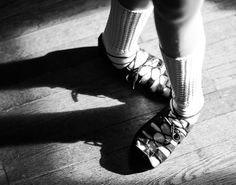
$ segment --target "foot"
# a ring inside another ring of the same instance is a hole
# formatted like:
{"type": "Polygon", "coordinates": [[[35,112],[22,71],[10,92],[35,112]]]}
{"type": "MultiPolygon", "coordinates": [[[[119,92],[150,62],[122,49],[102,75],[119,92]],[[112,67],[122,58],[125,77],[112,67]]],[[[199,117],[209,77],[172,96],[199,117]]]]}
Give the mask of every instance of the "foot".
{"type": "Polygon", "coordinates": [[[133,143],[131,147],[131,153],[130,158],[132,165],[137,170],[147,170],[156,167],[168,158],[173,151],[182,141],[188,134],[192,127],[195,122],[197,121],[199,114],[188,118],[181,117],[175,113],[168,107],[164,109],[155,116],[144,125],[137,133],[134,138],[133,143]]]}
{"type": "MultiPolygon", "coordinates": [[[[130,84],[131,84],[133,89],[137,87],[162,96],[165,97],[169,98],[171,94],[171,89],[169,80],[166,71],[163,61],[158,58],[157,58],[152,55],[141,49],[141,50],[137,51],[136,55],[132,61],[130,62],[124,67],[120,69],[116,68],[119,72],[122,77],[130,84]],[[145,61],[138,65],[137,66],[138,57],[142,55],[142,57],[145,53],[148,56],[145,61]]],[[[111,64],[116,65],[118,64],[114,64],[109,58],[109,54],[107,53],[102,40],[102,34],[101,34],[98,39],[98,46],[101,51],[102,54],[108,59],[111,64]]],[[[112,56],[113,58],[116,56],[112,56]]]]}

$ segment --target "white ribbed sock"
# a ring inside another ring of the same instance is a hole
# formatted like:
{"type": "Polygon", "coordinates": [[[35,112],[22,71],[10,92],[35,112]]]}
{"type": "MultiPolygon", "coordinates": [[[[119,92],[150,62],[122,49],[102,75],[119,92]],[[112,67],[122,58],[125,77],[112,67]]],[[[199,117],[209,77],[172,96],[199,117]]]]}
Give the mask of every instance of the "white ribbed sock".
{"type": "Polygon", "coordinates": [[[198,113],[201,109],[204,103],[203,93],[201,85],[202,75],[202,66],[205,48],[205,41],[206,40],[202,39],[202,43],[200,43],[198,47],[190,55],[183,57],[174,58],[167,56],[163,51],[162,53],[163,57],[172,87],[172,95],[173,97],[170,103],[172,104],[171,107],[173,107],[176,112],[180,115],[186,117],[192,116],[198,113]]]}
{"type": "MultiPolygon", "coordinates": [[[[107,24],[105,30],[103,34],[103,40],[106,50],[109,55],[108,56],[113,63],[114,66],[118,68],[122,68],[128,65],[128,63],[132,61],[136,55],[137,51],[139,51],[138,43],[138,39],[145,24],[153,9],[153,7],[141,10],[130,10],[124,7],[116,0],[111,0],[111,8],[107,24]]],[[[146,55],[141,56],[141,61],[145,61],[147,57],[147,53],[146,55]]]]}

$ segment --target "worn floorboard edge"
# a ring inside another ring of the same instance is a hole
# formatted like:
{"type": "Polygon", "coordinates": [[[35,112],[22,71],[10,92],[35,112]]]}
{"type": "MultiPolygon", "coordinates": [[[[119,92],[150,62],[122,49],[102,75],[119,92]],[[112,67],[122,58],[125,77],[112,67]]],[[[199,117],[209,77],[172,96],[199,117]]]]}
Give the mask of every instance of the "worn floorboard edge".
{"type": "MultiPolygon", "coordinates": [[[[225,88],[228,87],[235,82],[234,74],[236,70],[232,69],[232,64],[234,67],[234,64],[235,54],[231,48],[234,48],[236,44],[236,38],[234,35],[232,38],[228,38],[220,41],[216,43],[208,45],[207,48],[206,61],[204,67],[206,71],[207,69],[208,77],[213,81],[215,81],[217,89],[225,88]],[[229,73],[221,73],[222,69],[222,67],[226,67],[228,66],[230,70],[231,68],[231,75],[225,76],[227,77],[221,76],[219,79],[219,75],[223,74],[227,75],[229,73]],[[215,73],[215,71],[220,71],[220,73],[215,73]],[[214,75],[217,74],[218,76],[214,75]]],[[[24,96],[25,96],[31,100],[27,95],[28,94],[34,95],[34,92],[40,94],[35,96],[37,97],[35,98],[41,98],[40,92],[46,96],[50,94],[54,91],[49,88],[42,87],[40,90],[40,88],[27,90],[22,90],[21,94],[22,96],[22,100],[20,101],[24,101],[24,96]]],[[[14,91],[16,92],[10,90],[9,92],[4,91],[1,93],[4,100],[5,98],[13,101],[11,102],[15,102],[16,98],[14,97],[15,93],[18,93],[18,91],[14,91]],[[11,97],[6,97],[6,96],[10,96],[11,97]]],[[[156,50],[154,48],[158,45],[155,41],[155,40],[150,42],[145,43],[141,44],[153,53],[156,54],[156,50]],[[152,47],[148,46],[152,44],[152,47]]],[[[212,91],[216,90],[214,86],[213,87],[211,82],[205,83],[205,79],[203,79],[204,81],[203,85],[207,92],[209,92],[210,87],[212,87],[210,91],[212,92],[212,91]]],[[[3,104],[1,104],[1,109],[5,109],[3,104]]],[[[16,101],[18,106],[21,103],[16,101]]],[[[32,100],[35,100],[34,96],[32,100]]],[[[57,92],[58,89],[54,90],[57,92]]],[[[11,105],[14,106],[15,104],[11,105]]],[[[2,99],[1,102],[3,101],[2,99]]]]}
{"type": "MultiPolygon", "coordinates": [[[[7,38],[13,37],[28,33],[42,28],[46,26],[48,27],[57,24],[57,22],[64,22],[77,17],[77,15],[82,18],[84,14],[87,15],[92,13],[93,11],[88,11],[91,10],[96,9],[94,12],[98,12],[104,7],[109,10],[109,1],[105,0],[97,2],[98,1],[89,1],[87,2],[70,0],[70,1],[53,1],[31,2],[29,3],[24,1],[14,2],[9,3],[9,5],[1,8],[1,17],[0,24],[2,25],[1,36],[7,38]],[[14,31],[11,30],[14,24],[14,31]],[[30,21],[28,20],[30,16],[30,21]]],[[[220,8],[220,3],[212,3],[206,1],[206,2],[203,8],[203,12],[208,21],[216,19],[225,16],[233,15],[233,11],[230,10],[231,7],[235,6],[236,3],[232,1],[227,2],[227,6],[229,10],[222,13],[218,13],[220,8]]]]}
{"type": "MultiPolygon", "coordinates": [[[[57,15],[53,15],[47,20],[37,20],[39,25],[32,24],[34,20],[21,29],[17,28],[21,24],[14,19],[15,15],[19,15],[19,19],[27,17],[20,9],[13,15],[9,15],[3,22],[11,19],[16,21],[16,31],[7,35],[10,39],[0,43],[0,52],[6,54],[1,62],[25,59],[43,55],[53,51],[72,48],[73,58],[62,51],[57,58],[63,58],[62,61],[73,61],[65,70],[63,64],[55,71],[44,71],[30,80],[22,80],[22,83],[16,84],[0,90],[1,111],[0,116],[0,158],[5,170],[0,169],[0,184],[7,184],[26,185],[30,184],[39,185],[66,184],[70,185],[79,184],[208,184],[236,184],[236,149],[235,145],[236,95],[236,55],[233,49],[236,45],[236,19],[235,14],[236,2],[232,0],[224,1],[214,0],[217,4],[208,1],[204,6],[203,10],[207,41],[207,49],[203,77],[203,85],[206,102],[199,121],[184,142],[176,150],[169,159],[157,169],[139,174],[132,174],[128,165],[128,150],[133,137],[137,130],[167,103],[145,97],[137,93],[132,93],[128,88],[109,76],[109,73],[103,74],[97,70],[94,75],[86,81],[74,80],[76,78],[82,79],[86,71],[80,76],[74,64],[78,55],[75,48],[90,50],[81,57],[86,58],[91,54],[84,69],[88,69],[97,62],[101,62],[96,47],[98,34],[104,29],[108,8],[104,7],[86,13],[79,20],[74,14],[77,7],[64,16],[59,12],[62,19],[54,19],[57,15]],[[77,101],[72,97],[71,92],[77,88],[77,101]],[[57,32],[56,39],[52,38],[57,32]],[[95,63],[88,63],[95,59],[95,63]],[[90,83],[99,78],[96,82],[90,83]],[[79,32],[75,31],[79,28],[79,32]]],[[[139,42],[143,47],[152,53],[160,56],[153,16],[146,26],[139,42]]],[[[62,0],[52,2],[48,1],[43,5],[50,7],[50,3],[55,3],[59,2],[58,6],[53,7],[52,12],[58,9],[66,10],[62,0]]],[[[87,3],[87,8],[98,5],[87,3]]],[[[76,0],[71,0],[69,6],[76,0]]],[[[78,68],[84,66],[78,64],[78,68]]],[[[47,14],[48,9],[42,17],[47,14]]]]}
{"type": "Polygon", "coordinates": [[[212,183],[216,184],[220,182],[224,184],[234,183],[236,166],[232,166],[235,162],[236,151],[234,146],[235,144],[235,137],[221,143],[213,144],[205,148],[198,149],[197,152],[190,152],[184,155],[178,156],[180,157],[170,159],[156,169],[136,175],[137,174],[125,175],[121,175],[110,172],[100,168],[97,163],[92,160],[80,165],[75,164],[64,169],[55,170],[50,173],[40,175],[39,178],[35,177],[28,179],[12,182],[12,184],[25,184],[29,183],[40,184],[51,181],[57,184],[67,183],[67,180],[71,180],[72,184],[98,184],[102,183],[107,184],[124,184],[128,183],[143,184],[149,184],[153,183],[158,184],[188,184],[195,183],[199,184],[212,183]],[[220,173],[224,171],[228,173],[220,173]],[[203,175],[206,178],[202,178],[203,175]]]}
{"type": "MultiPolygon", "coordinates": [[[[82,159],[82,161],[77,164],[81,165],[85,163],[87,164],[90,159],[96,158],[90,162],[99,164],[98,158],[100,152],[103,152],[100,160],[104,160],[104,156],[113,158],[112,157],[118,150],[124,152],[120,149],[129,145],[126,145],[131,142],[133,135],[137,130],[144,122],[143,118],[141,120],[134,120],[129,122],[129,124],[122,124],[113,128],[102,130],[96,133],[91,133],[91,139],[88,135],[86,143],[90,143],[93,145],[87,145],[82,142],[75,143],[70,146],[69,145],[70,149],[61,148],[58,152],[63,152],[63,156],[55,152],[51,151],[55,161],[57,161],[57,166],[64,166],[62,165],[66,160],[66,164],[73,164],[74,162],[82,159]],[[93,146],[95,142],[102,143],[101,150],[99,146],[93,146]],[[67,154],[65,154],[65,151],[71,151],[67,154]],[[93,151],[90,153],[88,158],[88,151],[93,151]],[[114,144],[118,148],[114,149],[114,144]],[[87,153],[83,158],[83,153],[87,153]],[[112,151],[109,149],[113,147],[112,151]]],[[[187,153],[195,151],[196,149],[200,149],[204,147],[208,147],[215,144],[223,142],[225,140],[224,136],[227,134],[227,139],[235,137],[234,127],[235,127],[234,121],[236,116],[236,112],[229,112],[231,113],[226,113],[203,122],[197,124],[193,132],[185,142],[177,150],[173,157],[181,156],[187,153]],[[221,125],[226,122],[227,122],[226,127],[221,125]],[[201,139],[199,142],[199,133],[201,135],[201,139]]],[[[45,160],[46,163],[44,166],[42,160],[49,157],[47,153],[44,153],[45,157],[42,157],[42,153],[38,153],[38,159],[36,156],[32,155],[29,157],[22,160],[19,159],[15,162],[17,167],[21,163],[27,166],[30,166],[32,160],[36,161],[41,164],[41,168],[44,173],[46,169],[45,166],[49,161],[45,160]]],[[[32,174],[32,170],[22,168],[20,173],[27,174],[32,174]]],[[[10,174],[15,174],[14,177],[18,173],[17,170],[13,173],[11,172],[10,174]]],[[[38,171],[33,174],[40,174],[38,171]]],[[[122,160],[118,160],[118,163],[122,162],[122,160]]],[[[122,165],[127,165],[124,161],[122,165]]],[[[14,166],[13,163],[8,166],[14,166]]],[[[63,143],[64,147],[67,145],[63,143]]],[[[117,161],[113,162],[117,164],[117,161]]],[[[110,162],[112,161],[110,158],[110,162]]]]}
{"type": "MultiPolygon", "coordinates": [[[[235,54],[231,48],[235,47],[236,43],[236,37],[224,40],[219,43],[208,46],[208,50],[204,67],[203,80],[204,94],[208,93],[213,92],[218,89],[221,89],[229,87],[234,84],[235,80],[234,76],[236,71],[234,58],[236,57],[235,54]],[[230,71],[230,73],[222,73],[222,68],[228,68],[230,71]],[[215,53],[214,51],[220,51],[215,53]]],[[[64,91],[63,87],[60,88],[60,84],[54,88],[46,86],[50,85],[46,83],[36,88],[27,88],[27,86],[20,90],[13,90],[18,86],[22,86],[30,82],[22,82],[22,85],[19,84],[14,87],[14,86],[8,90],[1,90],[1,110],[6,110],[10,109],[15,106],[19,106],[22,104],[29,103],[30,101],[34,101],[47,96],[51,96],[55,93],[64,91]],[[19,93],[21,98],[19,100],[19,93]]],[[[84,78],[79,74],[81,70],[79,67],[83,67],[88,68],[89,65],[80,64],[72,70],[71,68],[66,69],[60,73],[59,75],[60,71],[56,72],[50,76],[51,75],[45,75],[40,78],[46,82],[46,78],[55,77],[60,75],[64,75],[68,82],[64,81],[69,84],[63,84],[66,85],[70,85],[70,83],[74,83],[75,88],[77,82],[78,86],[82,86],[80,81],[73,80],[69,79],[72,77],[71,72],[75,77],[79,79],[84,78]]],[[[153,45],[153,42],[149,42],[144,45],[153,45]]],[[[106,81],[106,75],[103,80],[100,76],[101,81],[106,81]]],[[[101,63],[101,59],[94,60],[101,63]]],[[[97,65],[99,69],[99,66],[102,70],[102,66],[97,65]]],[[[153,48],[150,48],[152,53],[153,48]]],[[[85,59],[82,59],[84,64],[85,59]]],[[[22,74],[25,69],[22,69],[22,74]]],[[[94,71],[93,68],[94,73],[100,71],[94,71]]],[[[34,86],[33,82],[31,86],[34,86]]],[[[107,72],[107,77],[109,75],[107,72]]],[[[33,79],[32,82],[36,79],[33,79]]],[[[91,61],[87,61],[88,63],[91,61]]],[[[56,83],[60,83],[59,81],[56,83]]]]}
{"type": "Polygon", "coordinates": [[[92,0],[88,1],[76,0],[69,0],[65,1],[59,0],[52,1],[50,0],[37,2],[30,1],[28,2],[24,0],[23,1],[11,2],[7,5],[9,6],[0,7],[0,26],[1,24],[0,33],[0,41],[12,39],[32,32],[69,21],[73,19],[82,19],[82,18],[92,14],[98,14],[102,11],[105,10],[110,3],[109,0],[102,0],[98,1],[92,0]]]}
{"type": "MultiPolygon", "coordinates": [[[[78,19],[73,19],[69,21],[32,32],[16,38],[8,40],[9,41],[0,42],[1,49],[4,54],[1,63],[9,61],[13,61],[25,59],[30,57],[34,57],[41,56],[53,50],[51,49],[59,45],[63,45],[63,43],[68,43],[74,41],[75,38],[82,39],[89,36],[97,35],[103,31],[108,14],[108,10],[104,10],[94,16],[95,15],[89,15],[84,18],[78,19]]],[[[222,12],[218,10],[211,13],[223,15],[227,12],[227,16],[231,16],[230,18],[234,19],[233,13],[235,13],[231,11],[224,11],[222,12]],[[228,15],[228,12],[232,13],[228,15]]],[[[217,17],[217,15],[213,15],[216,20],[223,17],[217,17]]],[[[152,22],[152,29],[155,33],[154,25],[152,22]]],[[[225,28],[223,26],[217,28],[225,28]]],[[[205,16],[208,17],[208,15],[205,16]]],[[[79,48],[79,42],[78,45],[79,48]]]]}

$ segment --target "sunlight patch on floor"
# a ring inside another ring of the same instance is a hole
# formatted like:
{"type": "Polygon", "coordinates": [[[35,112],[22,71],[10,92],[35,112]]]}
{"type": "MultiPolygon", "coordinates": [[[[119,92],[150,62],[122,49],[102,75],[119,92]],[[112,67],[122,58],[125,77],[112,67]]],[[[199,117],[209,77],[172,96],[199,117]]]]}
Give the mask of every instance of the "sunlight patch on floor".
{"type": "MultiPolygon", "coordinates": [[[[60,113],[64,112],[81,111],[95,109],[113,107],[124,105],[125,103],[115,98],[106,96],[104,95],[97,95],[77,94],[76,97],[76,102],[72,95],[72,91],[66,89],[62,91],[42,98],[37,100],[34,100],[18,107],[15,107],[14,110],[8,110],[8,115],[11,111],[14,114],[19,114],[23,112],[26,114],[31,115],[41,113],[60,113]]],[[[17,101],[15,98],[13,101],[17,101]]],[[[22,98],[20,97],[15,97],[18,98],[22,98]]]]}

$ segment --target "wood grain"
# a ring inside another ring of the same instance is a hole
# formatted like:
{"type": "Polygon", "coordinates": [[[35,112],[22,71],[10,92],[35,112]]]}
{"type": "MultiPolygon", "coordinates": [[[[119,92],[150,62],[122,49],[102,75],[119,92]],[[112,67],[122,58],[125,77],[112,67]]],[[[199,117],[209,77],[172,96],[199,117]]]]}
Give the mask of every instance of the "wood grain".
{"type": "Polygon", "coordinates": [[[105,7],[109,5],[109,0],[102,0],[98,1],[92,0],[88,1],[80,0],[46,0],[38,1],[22,0],[17,1],[7,2],[1,6],[0,17],[0,41],[6,40],[30,33],[48,27],[68,21],[72,19],[79,19],[87,15],[91,14],[91,11],[105,7]]]}
{"type": "MultiPolygon", "coordinates": [[[[90,124],[88,117],[86,120],[87,127],[81,124],[81,115],[76,116],[72,114],[64,117],[60,116],[57,121],[50,121],[45,123],[53,126],[44,126],[43,124],[36,130],[41,133],[33,132],[34,129],[28,130],[34,133],[28,133],[27,130],[23,132],[28,135],[28,139],[32,142],[37,142],[37,137],[42,137],[41,142],[48,138],[45,142],[52,141],[59,141],[64,142],[62,137],[69,139],[68,142],[73,141],[73,143],[37,145],[27,146],[24,147],[20,146],[15,154],[14,150],[7,151],[12,157],[5,162],[10,178],[14,182],[22,178],[23,173],[25,180],[35,178],[42,175],[56,171],[61,167],[71,168],[71,165],[76,167],[77,171],[79,166],[89,165],[89,172],[94,165],[98,166],[93,170],[97,170],[99,163],[107,170],[121,173],[129,173],[127,157],[127,150],[132,140],[134,134],[140,126],[148,120],[155,113],[153,112],[125,121],[117,120],[120,116],[115,119],[121,123],[117,123],[111,118],[107,117],[108,121],[106,127],[101,121],[94,124],[94,120],[100,120],[94,113],[90,124]],[[53,130],[55,124],[58,124],[56,131],[60,137],[54,134],[53,130]],[[37,165],[37,168],[29,168],[32,164],[37,165]],[[17,166],[21,166],[20,171],[18,170],[17,166]],[[72,123],[78,123],[78,127],[74,124],[72,123]],[[120,163],[125,166],[119,166],[120,163]],[[81,133],[80,128],[84,131],[81,133]],[[15,156],[19,157],[14,160],[15,156]],[[76,132],[71,132],[71,129],[76,132]],[[46,136],[51,134],[51,137],[46,136]],[[55,166],[53,161],[56,161],[55,166]],[[29,135],[33,134],[35,137],[29,135]],[[64,125],[58,125],[64,123],[64,125]]],[[[230,106],[231,110],[227,109],[226,101],[221,99],[222,105],[221,113],[216,111],[211,114],[208,112],[214,110],[202,110],[208,113],[206,118],[201,118],[202,122],[197,125],[191,134],[181,146],[176,151],[170,159],[170,160],[183,157],[189,153],[195,153],[196,150],[200,150],[224,141],[226,134],[228,139],[235,137],[235,126],[234,121],[236,118],[236,113],[232,112],[236,107],[230,106]],[[223,127],[222,123],[228,123],[223,127]],[[224,111],[231,112],[228,114],[224,112],[224,111]],[[210,114],[212,118],[208,118],[210,114]],[[198,139],[201,135],[201,140],[198,139]]],[[[214,101],[205,102],[209,107],[220,104],[214,101]]],[[[106,173],[99,166],[101,173],[106,173]]],[[[35,128],[32,126],[26,126],[29,128],[35,128]]],[[[109,113],[113,115],[117,115],[111,112],[109,113]]],[[[112,175],[116,177],[117,173],[112,175]]],[[[83,166],[80,170],[84,170],[83,166]]],[[[201,115],[206,117],[206,114],[201,115]]]]}
{"type": "MultiPolygon", "coordinates": [[[[65,20],[59,16],[55,17],[51,15],[48,19],[52,16],[52,20],[46,23],[41,27],[37,25],[44,21],[37,17],[37,21],[32,20],[33,24],[36,22],[41,22],[34,26],[25,26],[29,28],[29,31],[23,31],[14,36],[15,35],[4,36],[5,33],[8,34],[11,32],[8,30],[15,30],[15,23],[11,28],[9,24],[5,25],[10,27],[5,29],[0,34],[9,39],[3,39],[0,43],[0,49],[1,59],[0,63],[4,63],[42,56],[49,52],[54,51],[58,49],[62,49],[69,46],[71,42],[78,41],[74,47],[81,47],[86,45],[80,45],[80,40],[89,37],[94,37],[94,39],[103,31],[105,26],[108,14],[108,9],[106,5],[100,7],[102,8],[89,10],[83,17],[81,14],[75,14],[73,17],[69,16],[65,20]],[[54,19],[61,22],[54,23],[54,19]]],[[[206,2],[206,8],[210,7],[211,16],[215,18],[213,20],[224,19],[224,25],[218,24],[217,30],[228,29],[228,19],[235,19],[233,15],[234,11],[229,10],[225,11],[217,11],[217,7],[214,3],[210,3],[206,2]]],[[[151,18],[146,27],[144,33],[141,37],[144,43],[148,40],[157,38],[153,18],[151,18]]],[[[206,30],[209,30],[210,33],[216,30],[216,26],[213,24],[209,24],[213,21],[206,20],[206,30]],[[208,29],[208,22],[210,27],[208,29]]],[[[93,6],[88,3],[88,5],[82,3],[82,7],[87,7],[93,6]]],[[[97,42],[95,40],[91,42],[87,42],[87,44],[92,45],[97,42]]],[[[204,8],[205,16],[206,18],[210,16],[204,8]]],[[[227,32],[235,35],[235,31],[231,31],[227,32]]],[[[227,36],[227,34],[221,34],[223,37],[227,36]]],[[[221,38],[217,37],[212,37],[219,40],[221,38]]],[[[53,6],[49,3],[45,4],[49,6],[53,6]]],[[[234,7],[235,3],[230,1],[234,7]]],[[[29,19],[30,15],[25,15],[29,19]]],[[[74,5],[76,7],[81,7],[78,5],[74,5]]],[[[79,0],[75,2],[81,3],[79,0]]],[[[95,7],[99,7],[99,4],[95,6],[95,7]]],[[[72,9],[68,12],[73,12],[72,9]]],[[[73,1],[71,2],[72,6],[74,1],[73,1]]],[[[231,23],[236,22],[232,20],[231,23]]],[[[210,36],[213,34],[206,34],[210,36]]],[[[20,28],[24,26],[20,25],[20,28]]],[[[37,4],[33,6],[37,6],[37,4]]],[[[60,7],[60,3],[58,6],[60,7]]]]}
{"type": "MultiPolygon", "coordinates": [[[[0,55],[1,59],[0,72],[0,138],[0,184],[22,185],[87,184],[235,184],[236,178],[236,149],[235,144],[236,96],[236,57],[235,53],[236,41],[236,20],[235,16],[236,2],[232,0],[210,0],[205,3],[203,9],[204,21],[207,38],[207,47],[203,75],[203,85],[205,97],[205,104],[199,121],[186,139],[176,150],[169,159],[158,168],[153,170],[141,173],[135,173],[130,169],[128,155],[130,143],[137,130],[158,111],[169,103],[168,102],[138,91],[132,91],[129,86],[117,78],[116,74],[101,56],[96,46],[98,34],[103,31],[109,11],[109,2],[105,0],[97,2],[93,0],[89,1],[76,0],[36,1],[21,0],[17,1],[0,1],[0,55]]],[[[160,55],[158,48],[158,41],[152,14],[139,41],[141,47],[156,55],[160,55]]]]}
{"type": "MultiPolygon", "coordinates": [[[[100,166],[98,158],[87,159],[84,163],[76,162],[68,166],[64,166],[64,168],[57,168],[48,172],[48,175],[44,172],[36,175],[22,181],[13,183],[14,184],[20,183],[25,184],[29,183],[38,184],[47,180],[60,184],[71,182],[73,184],[77,183],[82,184],[102,183],[109,184],[124,184],[128,183],[147,184],[189,184],[194,183],[203,184],[207,183],[217,184],[218,181],[224,184],[230,183],[233,184],[235,179],[235,173],[236,167],[231,164],[235,164],[235,157],[236,153],[235,148],[235,133],[232,132],[234,136],[220,142],[213,139],[215,138],[219,139],[219,137],[214,137],[214,133],[221,137],[224,133],[218,131],[221,129],[215,129],[212,135],[200,133],[205,129],[198,127],[198,132],[193,132],[189,137],[175,152],[170,158],[157,169],[139,174],[128,174],[124,176],[108,171],[100,166]],[[206,136],[199,142],[200,135],[206,136]],[[197,142],[193,141],[195,136],[197,142]],[[194,145],[198,144],[199,148],[194,145]]],[[[124,149],[110,154],[103,162],[111,161],[111,168],[121,168],[120,164],[126,162],[127,151],[124,149]],[[120,163],[114,161],[119,159],[120,163]]],[[[205,127],[209,126],[210,121],[212,125],[208,129],[215,126],[222,126],[220,125],[222,121],[227,121],[228,124],[232,119],[232,114],[227,114],[219,117],[221,119],[211,119],[208,123],[205,127]]],[[[73,157],[81,158],[81,155],[66,152],[65,155],[72,154],[71,156],[67,156],[67,159],[71,159],[72,155],[73,157]]],[[[52,158],[49,164],[54,165],[52,158]]],[[[227,132],[228,128],[225,128],[225,132],[227,132]]],[[[205,132],[209,132],[207,129],[205,132]]]]}

